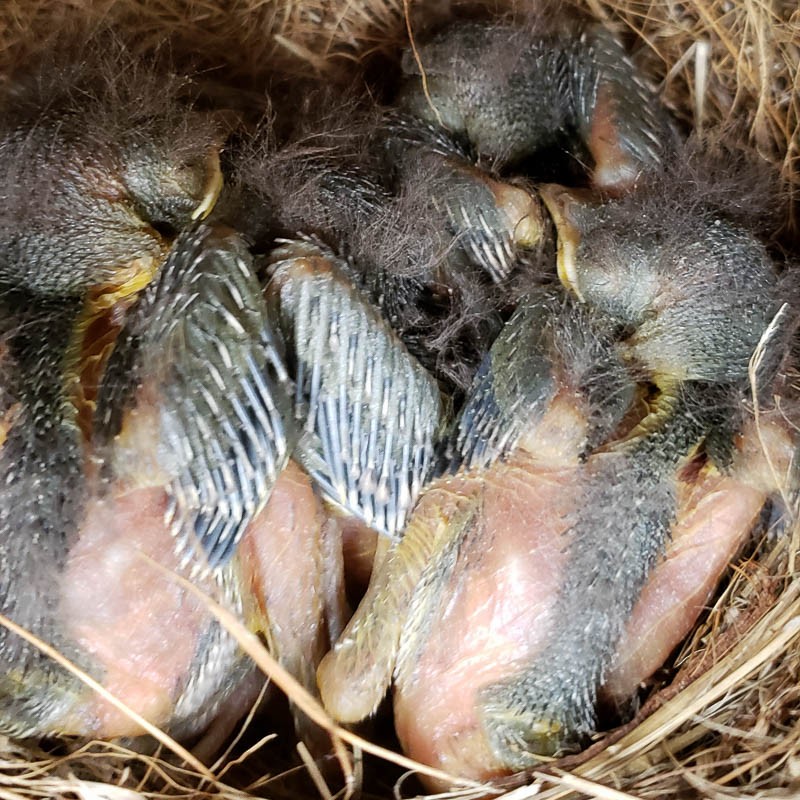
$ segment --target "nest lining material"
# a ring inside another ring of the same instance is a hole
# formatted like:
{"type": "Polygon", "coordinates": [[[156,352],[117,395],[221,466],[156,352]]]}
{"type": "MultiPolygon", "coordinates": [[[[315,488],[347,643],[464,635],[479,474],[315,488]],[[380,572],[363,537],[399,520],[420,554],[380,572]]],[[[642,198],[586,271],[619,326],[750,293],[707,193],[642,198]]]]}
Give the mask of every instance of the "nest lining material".
{"type": "MultiPolygon", "coordinates": [[[[800,589],[796,560],[800,538],[800,524],[783,537],[764,541],[752,557],[732,569],[731,579],[678,658],[668,684],[650,697],[630,724],[603,736],[589,749],[535,774],[529,786],[509,788],[507,798],[628,797],[795,797],[800,789],[800,589]]],[[[413,31],[418,8],[400,0],[289,0],[280,4],[245,0],[233,7],[218,0],[99,0],[58,4],[45,0],[9,0],[0,7],[0,74],[53,45],[57,37],[80,37],[109,26],[144,51],[167,39],[177,60],[191,55],[192,64],[217,69],[254,89],[275,71],[331,81],[352,73],[360,58],[392,51],[413,31]]],[[[793,2],[701,0],[681,4],[626,0],[571,0],[572,4],[625,34],[636,61],[657,82],[665,101],[691,128],[721,131],[779,169],[782,183],[775,191],[787,194],[786,231],[796,246],[799,219],[796,204],[800,187],[800,11],[793,2]]],[[[0,798],[63,797],[94,798],[279,796],[282,777],[271,762],[272,735],[266,734],[238,758],[243,763],[258,761],[267,777],[257,777],[242,791],[229,788],[228,779],[239,764],[219,762],[204,774],[176,763],[174,758],[139,754],[113,743],[96,743],[59,757],[8,741],[0,741],[0,798]]],[[[279,686],[285,683],[275,664],[258,644],[251,642],[257,661],[279,686]]],[[[325,779],[307,758],[311,797],[328,795],[325,779]]],[[[347,758],[357,789],[361,762],[345,755],[343,741],[337,737],[339,758],[347,758]]],[[[451,13],[446,3],[434,3],[433,13],[451,13]]],[[[291,681],[286,687],[296,703],[301,699],[291,681]]],[[[358,738],[340,731],[359,752],[358,738]]],[[[476,789],[465,788],[463,797],[476,796],[476,789]]]]}

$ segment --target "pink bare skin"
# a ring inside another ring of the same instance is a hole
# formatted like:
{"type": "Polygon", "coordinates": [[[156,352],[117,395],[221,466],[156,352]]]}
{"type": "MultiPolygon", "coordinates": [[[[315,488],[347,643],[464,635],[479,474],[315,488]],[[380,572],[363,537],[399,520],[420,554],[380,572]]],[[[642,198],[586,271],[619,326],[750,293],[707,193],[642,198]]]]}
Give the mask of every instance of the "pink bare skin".
{"type": "MultiPolygon", "coordinates": [[[[77,543],[70,552],[63,579],[61,612],[67,632],[92,659],[106,689],[154,725],[169,727],[177,703],[193,672],[203,664],[198,649],[215,622],[204,602],[152,563],[189,578],[189,569],[182,566],[164,519],[167,502],[164,487],[116,488],[108,497],[90,499],[77,543]]],[[[276,484],[269,503],[248,527],[234,563],[225,568],[243,595],[245,621],[251,628],[265,630],[279,660],[306,685],[311,685],[317,664],[328,645],[327,617],[339,601],[341,582],[335,558],[327,573],[321,562],[329,550],[337,551],[336,543],[324,543],[323,537],[336,534],[336,527],[326,527],[320,504],[305,474],[291,462],[276,484]]],[[[75,698],[71,710],[58,726],[61,733],[106,738],[138,735],[144,732],[136,722],[89,689],[75,698]]],[[[210,596],[221,599],[218,583],[208,574],[191,577],[193,583],[210,596]]],[[[212,703],[224,673],[209,683],[206,701],[212,703]]],[[[233,655],[214,669],[232,668],[233,655]]]]}
{"type": "Polygon", "coordinates": [[[675,528],[672,541],[664,558],[651,575],[635,607],[622,640],[618,646],[616,660],[604,684],[604,694],[620,703],[632,697],[638,685],[659,668],[672,650],[687,634],[712,596],[720,577],[756,523],[766,498],[764,493],[733,478],[714,475],[705,476],[697,486],[681,485],[680,519],[675,528]]]}
{"type": "Polygon", "coordinates": [[[740,437],[732,473],[726,476],[705,472],[695,484],[679,484],[679,519],[665,557],[652,573],[633,612],[623,637],[618,646],[616,659],[603,687],[604,695],[620,703],[631,697],[639,683],[651,676],[663,663],[671,651],[687,634],[707,605],[723,573],[755,524],[768,495],[781,490],[780,482],[788,478],[794,456],[793,442],[779,416],[774,414],[761,420],[760,439],[755,425],[751,423],[740,437]]]}
{"type": "MultiPolygon", "coordinates": [[[[173,707],[188,676],[199,636],[212,625],[212,618],[199,599],[190,594],[148,560],[181,574],[174,544],[163,523],[167,494],[160,488],[142,488],[108,500],[91,500],[77,545],[71,550],[63,579],[61,612],[67,629],[79,646],[89,654],[103,674],[103,686],[150,722],[163,727],[168,723],[173,707]]],[[[102,737],[136,735],[143,732],[133,720],[87,688],[85,696],[75,698],[72,714],[58,725],[66,733],[102,737]]],[[[207,591],[213,588],[206,583],[200,587],[207,591]]]]}
{"type": "MultiPolygon", "coordinates": [[[[481,777],[497,773],[502,768],[484,740],[476,694],[482,686],[493,684],[522,668],[545,643],[554,624],[553,605],[564,560],[563,540],[569,516],[569,484],[572,468],[542,468],[537,483],[532,486],[525,466],[509,463],[486,481],[468,481],[470,498],[480,502],[484,521],[479,540],[474,539],[462,550],[417,659],[400,656],[394,696],[395,727],[404,749],[411,757],[454,774],[481,777]]],[[[441,495],[449,490],[445,486],[425,494],[417,513],[424,514],[428,505],[443,506],[441,495]]]]}
{"type": "Polygon", "coordinates": [[[342,557],[337,525],[329,523],[308,476],[291,460],[277,483],[266,508],[249,527],[238,553],[246,581],[266,623],[276,656],[307,688],[314,689],[316,666],[342,628],[337,610],[343,606],[342,557]]]}

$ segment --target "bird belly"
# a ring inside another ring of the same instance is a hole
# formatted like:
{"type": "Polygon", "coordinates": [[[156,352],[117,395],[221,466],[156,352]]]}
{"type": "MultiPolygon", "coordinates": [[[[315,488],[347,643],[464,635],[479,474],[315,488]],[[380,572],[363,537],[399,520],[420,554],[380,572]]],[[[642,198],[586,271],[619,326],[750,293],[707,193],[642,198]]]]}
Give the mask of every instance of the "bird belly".
{"type": "MultiPolygon", "coordinates": [[[[61,595],[61,612],[67,632],[94,661],[102,677],[104,687],[133,710],[155,725],[166,725],[189,676],[202,637],[215,623],[205,604],[176,581],[173,574],[182,574],[180,559],[164,519],[168,500],[163,488],[151,487],[132,490],[119,496],[90,499],[78,541],[69,554],[61,595]]],[[[139,724],[88,688],[86,696],[77,698],[70,719],[64,720],[62,730],[74,734],[107,737],[138,735],[143,732],[139,724]]],[[[198,581],[199,588],[213,594],[213,581],[198,581]]]]}
{"type": "MultiPolygon", "coordinates": [[[[394,693],[396,728],[402,744],[411,757],[457,774],[481,778],[503,771],[480,725],[480,690],[519,671],[543,647],[558,621],[554,618],[555,602],[565,559],[574,469],[543,470],[538,474],[523,474],[519,469],[503,466],[475,487],[482,509],[479,530],[467,538],[444,591],[413,670],[399,674],[394,693]]],[[[435,492],[426,493],[416,513],[424,513],[424,502],[436,501],[435,492]]]]}

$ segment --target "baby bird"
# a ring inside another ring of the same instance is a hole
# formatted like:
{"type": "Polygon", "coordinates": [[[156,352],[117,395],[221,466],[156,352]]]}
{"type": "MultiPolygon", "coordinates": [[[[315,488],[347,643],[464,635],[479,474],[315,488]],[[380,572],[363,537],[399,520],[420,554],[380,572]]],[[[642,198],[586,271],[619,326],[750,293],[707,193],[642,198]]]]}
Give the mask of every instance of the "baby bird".
{"type": "MultiPolygon", "coordinates": [[[[728,390],[685,383],[663,425],[643,433],[639,423],[648,415],[647,400],[624,361],[603,315],[554,294],[524,299],[479,372],[459,423],[458,446],[461,468],[432,482],[421,496],[402,539],[390,551],[373,578],[366,597],[331,653],[324,658],[318,675],[323,702],[337,718],[351,723],[373,713],[392,680],[397,732],[407,753],[459,776],[484,780],[533,766],[543,757],[567,751],[595,728],[594,706],[600,684],[613,680],[614,663],[625,664],[618,686],[632,687],[657,666],[652,659],[627,663],[619,643],[649,637],[652,652],[668,653],[701,610],[691,600],[698,587],[689,580],[680,585],[653,571],[671,534],[730,554],[751,528],[774,485],[766,463],[751,473],[748,461],[757,445],[733,438],[723,476],[704,444],[713,435],[727,435],[730,428],[724,410],[731,401],[728,390]],[[636,612],[647,621],[638,629],[630,620],[645,585],[675,585],[674,608],[686,607],[684,618],[672,628],[644,610],[636,612]]],[[[791,462],[791,437],[776,423],[780,464],[791,462]]],[[[719,573],[704,571],[698,582],[708,590],[719,573]]]]}
{"type": "MultiPolygon", "coordinates": [[[[3,389],[12,412],[2,447],[3,498],[0,525],[3,613],[52,644],[151,722],[186,732],[200,729],[248,671],[239,649],[199,601],[146,560],[188,577],[244,617],[257,618],[258,602],[244,590],[273,569],[264,557],[242,564],[232,558],[235,544],[246,535],[278,527],[263,509],[292,448],[282,420],[290,417],[290,391],[275,340],[264,314],[261,290],[244,247],[235,237],[201,228],[182,237],[156,278],[126,314],[126,297],[84,327],[75,327],[81,304],[48,300],[6,318],[9,329],[3,360],[3,389]],[[81,394],[69,390],[74,382],[86,383],[81,394]],[[85,359],[99,362],[87,369],[85,359]]],[[[78,734],[86,737],[139,734],[137,725],[4,627],[0,639],[4,678],[0,710],[0,727],[13,735],[78,734]]],[[[319,545],[303,539],[322,535],[310,505],[305,529],[298,529],[296,555],[305,573],[319,545]]],[[[320,615],[319,600],[306,595],[307,608],[320,615]]]]}
{"type": "Polygon", "coordinates": [[[0,178],[4,187],[4,201],[0,219],[0,287],[23,288],[48,297],[76,296],[95,285],[126,286],[133,292],[147,282],[163,260],[174,234],[211,211],[222,184],[218,153],[226,135],[219,117],[192,107],[189,82],[136,59],[117,44],[99,42],[83,61],[77,57],[65,64],[56,60],[14,77],[0,101],[0,178]]]}
{"type": "Polygon", "coordinates": [[[556,225],[558,242],[557,268],[562,283],[581,301],[605,314],[621,330],[626,358],[646,369],[655,383],[664,386],[678,381],[737,382],[746,377],[750,356],[779,307],[777,272],[764,246],[745,227],[727,219],[724,214],[704,204],[693,188],[666,176],[621,199],[603,203],[593,202],[581,193],[550,184],[539,189],[556,225]]]}
{"type": "Polygon", "coordinates": [[[559,145],[573,137],[587,149],[594,163],[590,171],[594,187],[610,193],[621,193],[632,186],[640,172],[659,167],[672,139],[667,117],[614,36],[599,25],[585,25],[579,30],[537,34],[522,27],[500,22],[454,22],[404,56],[403,69],[407,77],[398,102],[401,106],[421,119],[467,139],[481,156],[491,159],[496,165],[513,165],[547,147],[559,145]]]}

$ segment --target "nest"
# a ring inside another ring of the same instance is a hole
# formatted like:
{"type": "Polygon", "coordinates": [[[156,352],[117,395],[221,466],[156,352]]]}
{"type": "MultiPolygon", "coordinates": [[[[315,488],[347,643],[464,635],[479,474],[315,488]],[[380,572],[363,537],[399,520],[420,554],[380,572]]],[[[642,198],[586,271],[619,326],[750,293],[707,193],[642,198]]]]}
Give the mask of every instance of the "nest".
{"type": "MultiPolygon", "coordinates": [[[[800,568],[797,563],[800,522],[779,537],[764,538],[731,571],[715,602],[630,723],[601,735],[585,752],[543,766],[527,786],[508,788],[507,798],[626,797],[791,797],[800,792],[800,568]]],[[[54,3],[49,0],[8,0],[0,8],[0,76],[61,40],[86,36],[101,28],[110,28],[143,52],[168,42],[173,57],[255,90],[277,75],[302,76],[316,82],[337,83],[379,60],[393,57],[414,32],[418,9],[407,0],[288,0],[276,4],[245,0],[232,4],[216,0],[97,0],[54,3]]],[[[800,219],[800,14],[795,2],[698,0],[679,4],[631,0],[571,0],[572,4],[623,35],[636,62],[657,85],[666,104],[687,127],[741,145],[776,170],[775,192],[785,198],[782,230],[774,232],[777,241],[797,254],[800,219]]],[[[270,677],[333,736],[333,760],[342,762],[351,780],[345,788],[323,775],[300,744],[305,767],[291,768],[284,744],[244,731],[226,755],[207,768],[164,736],[154,754],[141,754],[116,743],[93,743],[67,753],[0,740],[0,798],[62,797],[99,798],[173,797],[328,796],[338,791],[362,791],[361,778],[366,771],[386,776],[365,785],[363,796],[391,796],[396,780],[415,765],[333,726],[313,700],[281,672],[262,647],[242,629],[241,641],[270,677]]],[[[484,791],[468,787],[456,796],[479,796],[484,791]]]]}

